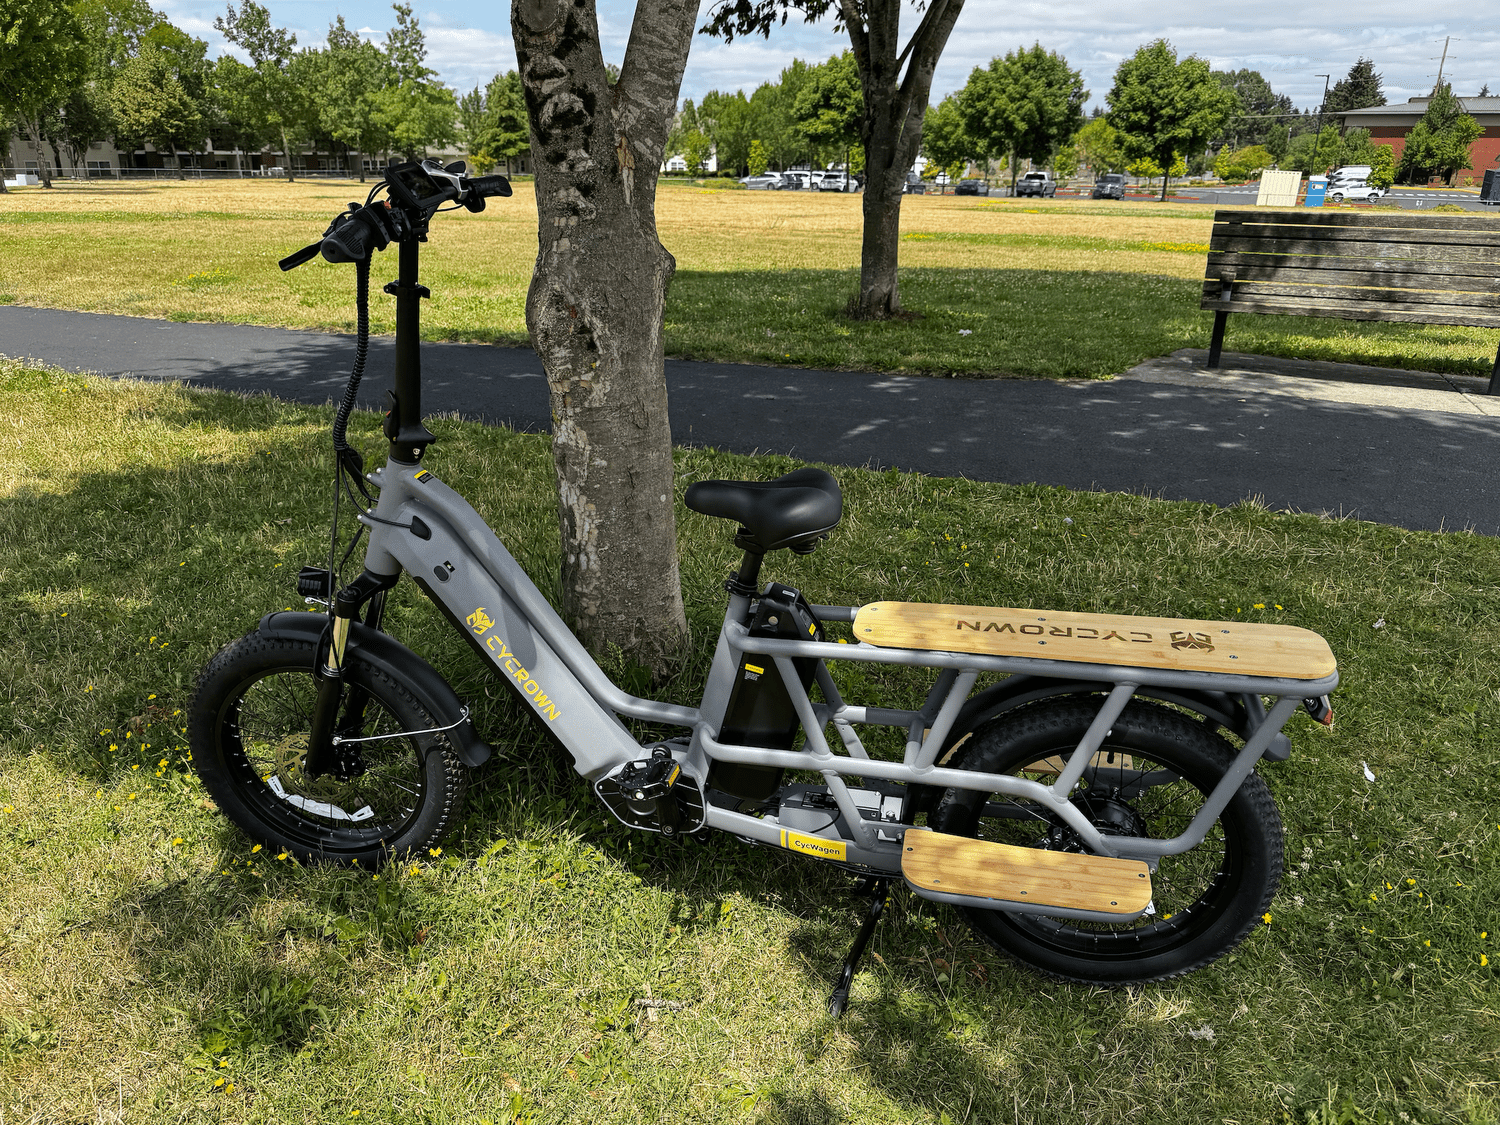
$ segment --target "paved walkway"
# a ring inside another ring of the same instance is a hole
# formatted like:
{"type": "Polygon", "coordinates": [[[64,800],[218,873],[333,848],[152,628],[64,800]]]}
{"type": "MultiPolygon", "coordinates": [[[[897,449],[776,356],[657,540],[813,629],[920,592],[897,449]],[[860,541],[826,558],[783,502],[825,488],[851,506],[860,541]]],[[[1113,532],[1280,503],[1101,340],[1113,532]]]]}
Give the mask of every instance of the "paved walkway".
{"type": "MultiPolygon", "coordinates": [[[[1500,404],[1484,395],[1487,380],[1343,365],[1225,354],[1221,372],[1201,373],[1204,352],[1189,350],[1143,364],[1111,381],[957,380],[680,361],[667,361],[673,440],[746,453],[766,451],[846,465],[868,465],[1003,482],[1038,482],[1078,489],[1121,490],[1228,505],[1253,495],[1273,507],[1353,516],[1411,528],[1500,532],[1500,404]]],[[[340,396],[354,352],[350,337],[232,325],[191,324],[0,305],[0,354],[43,360],[66,368],[189,383],[322,404],[340,396]]],[[[541,364],[530,350],[476,345],[424,344],[424,407],[539,432],[551,424],[541,364]]],[[[393,362],[393,339],[373,337],[361,405],[378,408],[393,362]]]]}

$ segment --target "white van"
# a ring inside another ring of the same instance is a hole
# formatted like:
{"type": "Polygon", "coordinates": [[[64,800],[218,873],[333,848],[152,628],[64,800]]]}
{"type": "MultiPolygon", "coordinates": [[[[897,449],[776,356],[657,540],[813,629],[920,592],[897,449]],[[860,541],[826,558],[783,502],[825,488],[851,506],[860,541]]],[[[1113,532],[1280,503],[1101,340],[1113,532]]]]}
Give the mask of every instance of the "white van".
{"type": "Polygon", "coordinates": [[[1329,189],[1333,191],[1334,187],[1361,185],[1365,184],[1372,172],[1372,166],[1366,165],[1352,165],[1337,167],[1329,176],[1329,189]]]}

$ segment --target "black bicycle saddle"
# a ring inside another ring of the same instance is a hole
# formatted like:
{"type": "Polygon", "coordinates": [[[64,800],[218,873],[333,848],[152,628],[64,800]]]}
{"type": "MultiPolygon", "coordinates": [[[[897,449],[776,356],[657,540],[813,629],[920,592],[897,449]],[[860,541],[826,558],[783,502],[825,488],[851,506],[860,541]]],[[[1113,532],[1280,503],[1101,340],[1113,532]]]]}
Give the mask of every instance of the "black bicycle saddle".
{"type": "Polygon", "coordinates": [[[689,509],[706,515],[738,521],[742,529],[736,537],[737,546],[763,554],[784,547],[805,554],[838,523],[842,512],[842,493],[835,479],[824,470],[805,467],[771,481],[698,481],[687,488],[684,502],[689,509]]]}

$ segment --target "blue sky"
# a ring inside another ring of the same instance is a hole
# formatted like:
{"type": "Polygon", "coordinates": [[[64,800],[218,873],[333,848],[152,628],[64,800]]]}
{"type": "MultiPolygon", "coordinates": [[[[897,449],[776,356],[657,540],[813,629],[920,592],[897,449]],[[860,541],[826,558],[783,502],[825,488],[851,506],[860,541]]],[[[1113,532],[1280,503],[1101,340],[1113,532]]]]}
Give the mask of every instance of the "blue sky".
{"type": "MultiPolygon", "coordinates": [[[[1473,95],[1486,82],[1500,95],[1500,23],[1482,18],[1483,3],[1429,9],[1408,0],[1373,0],[1357,5],[1264,0],[1258,4],[1204,6],[1200,12],[1159,15],[1146,5],[1079,0],[968,0],[934,79],[934,101],[962,86],[970,71],[993,57],[1035,42],[1062,53],[1083,74],[1095,104],[1102,104],[1119,61],[1145,42],[1164,36],[1183,54],[1198,54],[1218,69],[1255,68],[1299,107],[1316,108],[1323,90],[1323,72],[1338,80],[1361,55],[1373,58],[1392,102],[1430,91],[1447,36],[1452,36],[1445,73],[1459,95],[1473,95]],[[1348,24],[1356,13],[1364,23],[1348,24]]],[[[429,42],[429,62],[449,85],[463,91],[516,64],[509,29],[510,4],[495,0],[411,0],[429,42]]],[[[790,22],[767,39],[740,41],[729,47],[701,35],[695,39],[683,85],[683,96],[696,98],[711,89],[750,89],[774,77],[795,57],[818,61],[848,46],[826,20],[819,26],[790,22]]],[[[389,5],[375,0],[263,0],[277,23],[296,31],[300,45],[320,45],[335,14],[342,13],[349,24],[379,38],[395,19],[389,5]]],[[[173,22],[210,42],[212,55],[227,48],[211,25],[225,5],[194,0],[155,0],[173,22]]],[[[617,62],[623,56],[634,6],[629,0],[597,0],[606,58],[617,62]]],[[[910,7],[904,25],[916,25],[916,10],[910,7]]]]}

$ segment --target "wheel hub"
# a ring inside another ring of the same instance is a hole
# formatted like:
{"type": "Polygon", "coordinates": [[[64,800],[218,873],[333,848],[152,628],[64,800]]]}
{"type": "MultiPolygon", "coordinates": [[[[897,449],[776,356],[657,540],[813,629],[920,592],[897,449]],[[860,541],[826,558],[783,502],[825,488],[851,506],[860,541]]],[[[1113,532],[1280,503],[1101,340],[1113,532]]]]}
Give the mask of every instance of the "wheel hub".
{"type": "MultiPolygon", "coordinates": [[[[1106,792],[1086,791],[1073,797],[1071,802],[1103,836],[1124,836],[1145,837],[1149,835],[1145,819],[1128,803],[1106,792]]],[[[1064,823],[1057,823],[1048,833],[1046,846],[1053,850],[1078,852],[1086,850],[1076,832],[1064,823]]]]}

